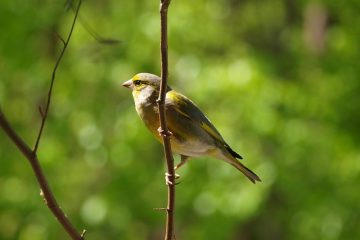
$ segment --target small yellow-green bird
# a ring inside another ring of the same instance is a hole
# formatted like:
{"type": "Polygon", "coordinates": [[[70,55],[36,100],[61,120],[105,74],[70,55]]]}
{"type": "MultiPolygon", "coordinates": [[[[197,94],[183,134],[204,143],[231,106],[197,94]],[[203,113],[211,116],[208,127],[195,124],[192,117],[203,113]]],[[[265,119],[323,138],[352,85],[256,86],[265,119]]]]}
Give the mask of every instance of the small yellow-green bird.
{"type": "MultiPolygon", "coordinates": [[[[197,157],[208,156],[223,160],[239,170],[252,182],[261,181],[259,177],[253,172],[242,164],[238,159],[243,159],[240,155],[230,148],[218,131],[210,121],[192,101],[183,95],[173,90],[168,85],[166,94],[165,107],[167,125],[172,134],[170,141],[172,149],[174,153],[180,154],[181,158],[181,162],[175,167],[175,170],[184,164],[191,157],[197,157]]],[[[159,134],[158,129],[160,125],[159,123],[157,99],[159,95],[161,78],[155,75],[148,73],[139,73],[129,80],[123,83],[123,86],[132,90],[136,111],[147,127],[158,140],[162,143],[162,138],[159,134]]]]}

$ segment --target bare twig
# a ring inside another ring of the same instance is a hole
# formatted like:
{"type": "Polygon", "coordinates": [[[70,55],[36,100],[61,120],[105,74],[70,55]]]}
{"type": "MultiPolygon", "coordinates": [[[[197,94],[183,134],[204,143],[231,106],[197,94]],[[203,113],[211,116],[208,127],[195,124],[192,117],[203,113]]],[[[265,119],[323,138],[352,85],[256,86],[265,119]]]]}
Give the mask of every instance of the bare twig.
{"type": "Polygon", "coordinates": [[[166,159],[167,166],[168,188],[168,197],[166,225],[165,240],[171,240],[175,237],[174,230],[174,218],[175,196],[175,179],[174,162],[171,149],[170,140],[171,134],[167,128],[165,110],[165,101],[167,89],[168,73],[168,54],[167,31],[167,16],[168,8],[170,4],[171,0],[161,0],[160,5],[161,29],[161,41],[160,45],[161,51],[161,82],[159,98],[157,101],[159,110],[160,132],[162,136],[163,142],[164,151],[166,159]]]}
{"type": "Polygon", "coordinates": [[[50,188],[37,157],[37,152],[39,144],[45,124],[47,118],[50,105],[53,87],[55,81],[56,71],[59,65],[67,47],[69,43],[76,21],[81,4],[83,0],[79,0],[78,3],[72,25],[67,38],[65,42],[60,36],[60,39],[63,44],[62,50],[56,62],[53,70],[52,75],[51,81],[48,93],[48,97],[46,105],[44,109],[39,106],[39,110],[41,117],[41,124],[36,140],[33,150],[27,145],[24,141],[15,131],[7,120],[0,107],[0,126],[7,135],[17,147],[21,152],[28,160],[31,166],[39,184],[41,189],[40,195],[44,198],[45,203],[71,238],[71,239],[76,240],[83,240],[86,231],[84,229],[80,235],[75,228],[68,219],[58,204],[50,188]]]}
{"type": "MultiPolygon", "coordinates": [[[[82,16],[80,13],[78,16],[78,21],[79,23],[99,44],[110,45],[115,45],[120,43],[121,41],[117,39],[113,38],[109,38],[103,37],[99,34],[97,32],[82,16]]],[[[72,5],[71,4],[67,4],[69,10],[70,8],[75,12],[76,12],[76,8],[72,7],[72,5]]]]}
{"type": "Polygon", "coordinates": [[[80,15],[79,16],[79,22],[86,31],[100,44],[109,45],[115,45],[120,43],[121,41],[117,39],[113,38],[109,38],[103,37],[97,33],[91,25],[80,15]]]}
{"type": "Polygon", "coordinates": [[[61,61],[66,50],[72,35],[79,12],[81,4],[82,4],[82,0],[79,0],[76,9],[74,18],[69,32],[67,37],[65,41],[59,36],[59,38],[62,42],[63,43],[63,47],[53,69],[52,76],[48,93],[46,105],[42,115],[42,118],[40,127],[36,140],[33,150],[35,154],[36,153],[38,148],[43,131],[47,118],[50,105],[51,101],[52,94],[54,82],[55,82],[56,72],[61,61]]]}
{"type": "Polygon", "coordinates": [[[66,43],[64,39],[56,32],[55,31],[55,36],[61,41],[64,46],[65,46],[66,43]]]}
{"type": "Polygon", "coordinates": [[[52,192],[44,175],[41,167],[38,160],[36,153],[30,149],[30,148],[24,141],[13,129],[7,120],[1,109],[0,110],[0,126],[7,135],[22,153],[28,160],[33,170],[41,189],[41,194],[43,197],[46,204],[51,211],[69,235],[73,240],[82,240],[83,238],[77,231],[68,219],[64,213],[59,206],[52,192]]]}

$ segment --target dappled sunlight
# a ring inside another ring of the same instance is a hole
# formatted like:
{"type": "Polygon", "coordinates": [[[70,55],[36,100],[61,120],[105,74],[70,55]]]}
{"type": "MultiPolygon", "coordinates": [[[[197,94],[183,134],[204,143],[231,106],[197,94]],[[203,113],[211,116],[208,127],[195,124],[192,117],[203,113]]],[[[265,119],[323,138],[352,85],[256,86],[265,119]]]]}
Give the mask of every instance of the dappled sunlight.
{"type": "MultiPolygon", "coordinates": [[[[360,235],[359,194],[360,174],[360,106],[359,30],[360,19],[356,0],[342,4],[336,1],[318,2],[204,0],[194,1],[172,1],[169,11],[169,85],[195,102],[209,118],[232,149],[245,158],[240,161],[256,173],[263,181],[253,184],[232,166],[219,160],[204,157],[192,159],[177,171],[180,176],[176,190],[175,222],[177,239],[191,240],[286,239],[296,240],[309,239],[336,240],[353,239],[360,235]]],[[[87,239],[153,240],[162,237],[165,212],[153,209],[166,207],[165,164],[162,146],[148,131],[136,112],[130,91],[120,85],[140,71],[160,75],[160,58],[159,43],[160,25],[158,1],[85,1],[80,14],[85,23],[77,23],[68,49],[58,70],[49,114],[37,154],[49,182],[60,205],[77,228],[83,227],[88,230],[87,239]],[[102,44],[89,33],[87,23],[99,37],[118,40],[118,44],[102,44]]],[[[73,18],[73,11],[65,11],[64,2],[0,1],[0,27],[3,31],[0,40],[0,107],[14,128],[30,147],[34,145],[41,118],[38,106],[44,107],[52,71],[62,43],[55,33],[64,38],[73,18]]],[[[30,166],[4,133],[0,130],[0,240],[64,240],[66,235],[43,203],[37,183],[30,166]]],[[[175,164],[181,158],[175,155],[175,164]]]]}

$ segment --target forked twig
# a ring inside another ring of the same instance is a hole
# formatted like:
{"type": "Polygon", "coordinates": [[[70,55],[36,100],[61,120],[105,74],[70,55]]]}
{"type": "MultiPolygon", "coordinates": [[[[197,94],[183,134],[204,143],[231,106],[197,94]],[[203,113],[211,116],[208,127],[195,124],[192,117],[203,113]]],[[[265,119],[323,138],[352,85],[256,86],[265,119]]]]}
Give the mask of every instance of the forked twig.
{"type": "Polygon", "coordinates": [[[41,189],[41,195],[44,199],[45,203],[71,238],[71,239],[76,240],[83,240],[86,231],[84,229],[80,235],[61,209],[56,200],[50,188],[37,157],[37,151],[44,127],[48,114],[56,72],[62,58],[69,43],[75,24],[82,1],[83,0],[79,0],[73,22],[69,33],[66,41],[62,40],[63,44],[64,44],[61,52],[57,60],[52,73],[52,77],[49,90],[48,95],[47,103],[44,110],[39,106],[39,110],[41,117],[41,125],[37,136],[35,145],[33,150],[29,147],[21,137],[17,134],[8,121],[0,108],[0,126],[7,135],[17,147],[22,154],[27,158],[31,166],[39,184],[41,189]]]}
{"type": "Polygon", "coordinates": [[[18,134],[17,134],[8,121],[0,108],[0,126],[7,135],[17,147],[21,152],[28,160],[33,170],[41,189],[41,194],[44,199],[45,203],[69,235],[73,240],[83,240],[84,238],[80,235],[61,209],[56,200],[49,186],[40,164],[36,154],[30,148],[18,134]]]}

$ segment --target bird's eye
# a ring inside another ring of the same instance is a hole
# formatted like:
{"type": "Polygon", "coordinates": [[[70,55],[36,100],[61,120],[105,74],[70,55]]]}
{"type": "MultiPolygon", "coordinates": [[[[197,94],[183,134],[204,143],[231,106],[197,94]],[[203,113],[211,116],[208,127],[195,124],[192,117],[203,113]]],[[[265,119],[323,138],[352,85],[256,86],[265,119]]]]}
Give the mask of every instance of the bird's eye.
{"type": "Polygon", "coordinates": [[[141,81],[139,80],[135,80],[134,83],[135,86],[139,86],[141,83],[141,81]]]}

